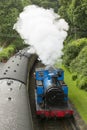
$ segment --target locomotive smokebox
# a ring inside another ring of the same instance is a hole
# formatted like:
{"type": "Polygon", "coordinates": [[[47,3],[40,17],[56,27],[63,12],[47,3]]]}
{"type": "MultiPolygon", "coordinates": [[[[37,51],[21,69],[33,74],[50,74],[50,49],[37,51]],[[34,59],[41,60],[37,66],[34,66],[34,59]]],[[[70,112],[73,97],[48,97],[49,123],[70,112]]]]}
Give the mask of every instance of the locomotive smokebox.
{"type": "Polygon", "coordinates": [[[53,86],[53,87],[50,88],[46,90],[45,99],[47,105],[50,106],[55,106],[53,107],[60,105],[64,103],[64,93],[62,89],[58,87],[53,86]]]}

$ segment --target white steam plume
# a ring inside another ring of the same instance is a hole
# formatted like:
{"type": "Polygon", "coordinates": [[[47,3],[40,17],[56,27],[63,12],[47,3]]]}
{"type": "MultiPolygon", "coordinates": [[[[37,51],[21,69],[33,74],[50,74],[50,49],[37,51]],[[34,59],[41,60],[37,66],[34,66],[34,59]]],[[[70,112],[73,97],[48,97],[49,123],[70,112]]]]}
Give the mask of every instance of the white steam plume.
{"type": "Polygon", "coordinates": [[[25,42],[26,43],[30,45],[31,45],[31,51],[37,53],[42,62],[46,65],[53,65],[58,58],[60,59],[60,58],[62,54],[63,42],[65,39],[67,35],[67,31],[69,27],[65,20],[60,18],[60,16],[55,13],[54,12],[52,9],[45,9],[34,5],[30,5],[30,6],[25,7],[23,12],[20,15],[18,19],[17,23],[15,23],[14,28],[20,35],[25,42]]]}

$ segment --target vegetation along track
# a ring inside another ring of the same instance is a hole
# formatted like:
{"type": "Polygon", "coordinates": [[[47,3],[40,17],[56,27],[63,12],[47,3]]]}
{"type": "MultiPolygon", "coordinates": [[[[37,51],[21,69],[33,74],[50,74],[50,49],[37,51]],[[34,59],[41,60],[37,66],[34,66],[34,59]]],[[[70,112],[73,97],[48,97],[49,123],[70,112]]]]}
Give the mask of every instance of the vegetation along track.
{"type": "Polygon", "coordinates": [[[35,87],[35,83],[34,74],[35,68],[44,66],[39,62],[37,60],[33,67],[30,73],[30,77],[29,82],[30,80],[29,85],[29,94],[31,109],[33,119],[34,129],[35,130],[79,130],[76,125],[73,117],[69,118],[57,119],[44,119],[42,120],[37,118],[36,114],[35,113],[35,97],[34,93],[35,87]]]}

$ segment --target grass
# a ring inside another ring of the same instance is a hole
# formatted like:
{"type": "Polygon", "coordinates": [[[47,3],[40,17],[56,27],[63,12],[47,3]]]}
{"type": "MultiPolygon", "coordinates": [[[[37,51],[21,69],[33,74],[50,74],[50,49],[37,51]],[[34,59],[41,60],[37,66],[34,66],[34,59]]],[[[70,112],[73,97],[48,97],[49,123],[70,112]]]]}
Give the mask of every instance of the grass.
{"type": "Polygon", "coordinates": [[[77,110],[82,118],[86,123],[87,125],[87,92],[78,88],[76,85],[76,82],[72,80],[72,74],[64,67],[62,67],[65,73],[65,81],[69,88],[69,97],[72,102],[75,106],[77,110]]]}

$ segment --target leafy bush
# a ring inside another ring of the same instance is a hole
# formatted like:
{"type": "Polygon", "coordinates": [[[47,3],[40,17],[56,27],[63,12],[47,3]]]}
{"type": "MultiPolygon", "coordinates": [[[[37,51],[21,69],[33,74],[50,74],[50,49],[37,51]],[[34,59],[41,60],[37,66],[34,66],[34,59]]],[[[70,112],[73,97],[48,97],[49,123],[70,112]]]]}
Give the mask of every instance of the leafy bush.
{"type": "Polygon", "coordinates": [[[32,4],[33,4],[43,7],[47,9],[49,8],[53,8],[55,12],[58,12],[58,1],[56,0],[43,0],[45,1],[41,0],[32,0],[32,4]]]}
{"type": "Polygon", "coordinates": [[[84,46],[87,46],[87,39],[85,38],[81,38],[83,39],[79,39],[75,41],[73,41],[69,43],[65,46],[63,50],[64,54],[63,57],[63,61],[64,65],[69,66],[70,66],[70,64],[72,61],[73,60],[78,56],[80,51],[81,51],[84,46]]]}
{"type": "Polygon", "coordinates": [[[64,65],[68,66],[69,70],[73,73],[72,75],[72,79],[75,80],[76,80],[77,84],[78,87],[82,89],[85,89],[86,91],[87,87],[87,39],[85,38],[81,38],[83,39],[79,39],[75,41],[73,41],[64,47],[64,52],[63,61],[64,65]]]}
{"type": "Polygon", "coordinates": [[[87,92],[87,76],[85,76],[85,77],[81,75],[79,79],[78,77],[77,84],[77,86],[81,89],[85,89],[87,92]]]}
{"type": "Polygon", "coordinates": [[[74,82],[77,78],[77,73],[73,73],[72,75],[72,79],[74,82]]]}
{"type": "Polygon", "coordinates": [[[28,47],[28,45],[23,43],[23,40],[19,38],[19,39],[14,40],[9,46],[3,49],[0,53],[0,61],[7,60],[15,53],[19,50],[25,48],[23,47],[28,47]]]}
{"type": "Polygon", "coordinates": [[[8,60],[9,56],[7,52],[1,52],[0,55],[0,61],[7,60],[8,60]]]}
{"type": "Polygon", "coordinates": [[[22,48],[29,46],[23,43],[25,42],[20,38],[15,40],[14,40],[11,45],[14,46],[15,49],[17,50],[24,49],[22,48]]]}
{"type": "Polygon", "coordinates": [[[79,88],[87,90],[87,46],[85,47],[84,47],[76,58],[76,59],[73,60],[70,65],[70,68],[72,72],[76,72],[77,74],[77,78],[78,76],[77,81],[77,85],[79,88]]]}
{"type": "Polygon", "coordinates": [[[64,50],[63,63],[67,66],[69,66],[72,60],[77,56],[78,52],[78,48],[75,46],[77,45],[69,44],[65,46],[64,50]]]}
{"type": "Polygon", "coordinates": [[[79,73],[85,73],[87,70],[87,46],[83,48],[80,52],[78,56],[71,62],[70,67],[70,68],[73,73],[73,70],[79,73]]]}
{"type": "Polygon", "coordinates": [[[7,60],[11,57],[11,54],[12,56],[15,52],[15,47],[13,45],[9,45],[8,47],[3,49],[0,53],[0,61],[7,60]]]}

